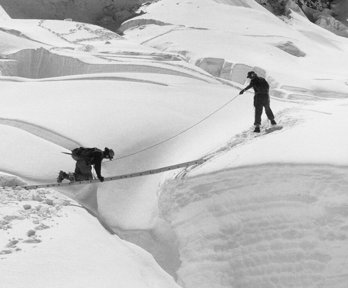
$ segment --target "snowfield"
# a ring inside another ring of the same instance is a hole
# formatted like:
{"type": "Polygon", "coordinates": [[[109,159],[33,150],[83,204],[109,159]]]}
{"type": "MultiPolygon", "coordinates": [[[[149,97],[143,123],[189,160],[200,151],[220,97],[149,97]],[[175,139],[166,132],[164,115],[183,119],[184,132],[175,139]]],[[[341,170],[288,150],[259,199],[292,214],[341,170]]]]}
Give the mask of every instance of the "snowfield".
{"type": "Polygon", "coordinates": [[[162,0],[143,7],[145,14],[124,23],[121,36],[97,26],[71,21],[43,20],[14,20],[2,13],[0,25],[0,83],[1,87],[0,108],[1,157],[0,166],[0,266],[1,288],[78,287],[222,287],[264,287],[345,288],[348,282],[348,198],[346,194],[348,183],[347,129],[348,79],[346,72],[348,40],[322,29],[296,13],[285,19],[279,19],[252,0],[244,1],[183,0],[179,1],[162,0]],[[50,189],[24,190],[21,185],[55,183],[59,170],[74,171],[74,161],[65,153],[78,146],[110,148],[116,151],[115,160],[103,162],[102,173],[105,177],[142,171],[199,159],[204,163],[185,168],[147,176],[116,181],[50,189]],[[239,95],[239,91],[247,85],[246,72],[254,70],[271,84],[271,107],[281,128],[268,133],[269,124],[264,115],[261,134],[253,134],[253,91],[239,95]]]}

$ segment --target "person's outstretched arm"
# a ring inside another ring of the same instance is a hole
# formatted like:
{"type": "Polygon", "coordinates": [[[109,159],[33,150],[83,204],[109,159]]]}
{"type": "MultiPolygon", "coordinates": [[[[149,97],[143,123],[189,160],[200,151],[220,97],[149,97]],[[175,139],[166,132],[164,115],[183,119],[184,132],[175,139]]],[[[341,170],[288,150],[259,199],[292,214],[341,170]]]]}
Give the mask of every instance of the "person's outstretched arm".
{"type": "Polygon", "coordinates": [[[241,90],[239,94],[241,95],[242,94],[247,90],[253,87],[252,83],[251,85],[250,83],[248,86],[241,90]]]}

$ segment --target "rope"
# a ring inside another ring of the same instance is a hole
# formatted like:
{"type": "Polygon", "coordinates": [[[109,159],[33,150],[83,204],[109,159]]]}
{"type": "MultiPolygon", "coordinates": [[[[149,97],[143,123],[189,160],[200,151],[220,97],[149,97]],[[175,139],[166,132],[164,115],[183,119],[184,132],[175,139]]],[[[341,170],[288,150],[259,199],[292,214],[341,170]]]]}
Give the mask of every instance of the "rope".
{"type": "MultiPolygon", "coordinates": [[[[193,165],[198,165],[203,163],[207,160],[201,159],[197,160],[186,162],[178,164],[150,170],[128,174],[121,175],[105,178],[104,181],[112,181],[142,176],[155,174],[188,166],[193,165]]],[[[113,159],[116,160],[123,159],[140,153],[153,148],[171,140],[186,132],[205,121],[212,116],[224,108],[237,98],[240,95],[238,94],[218,108],[194,124],[174,135],[157,143],[154,144],[132,153],[113,159]]],[[[79,181],[67,183],[59,183],[36,185],[31,185],[19,186],[19,187],[30,190],[31,189],[57,187],[87,184],[96,183],[101,181],[95,179],[93,180],[79,181]]],[[[67,154],[72,154],[67,152],[61,152],[67,154]]]]}
{"type": "Polygon", "coordinates": [[[158,146],[175,138],[181,135],[190,130],[196,126],[197,126],[224,108],[237,98],[240,95],[238,94],[224,104],[209,114],[199,121],[185,129],[174,135],[168,138],[156,143],[137,151],[114,159],[114,160],[118,160],[126,158],[143,152],[151,149],[158,146]]]}

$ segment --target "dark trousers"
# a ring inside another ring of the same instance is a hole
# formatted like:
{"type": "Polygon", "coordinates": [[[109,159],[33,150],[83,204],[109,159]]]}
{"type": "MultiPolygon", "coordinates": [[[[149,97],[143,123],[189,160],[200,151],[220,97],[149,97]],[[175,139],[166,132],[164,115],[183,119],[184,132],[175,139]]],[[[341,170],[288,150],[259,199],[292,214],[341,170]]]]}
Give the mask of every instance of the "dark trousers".
{"type": "Polygon", "coordinates": [[[78,181],[89,180],[93,179],[92,171],[92,167],[90,164],[86,163],[86,161],[81,159],[76,162],[75,170],[74,174],[75,176],[75,180],[78,181]]]}
{"type": "Polygon", "coordinates": [[[263,108],[265,108],[265,112],[269,120],[274,120],[274,115],[270,107],[270,103],[269,99],[254,99],[255,115],[255,120],[254,125],[261,125],[261,117],[263,110],[263,108]]]}

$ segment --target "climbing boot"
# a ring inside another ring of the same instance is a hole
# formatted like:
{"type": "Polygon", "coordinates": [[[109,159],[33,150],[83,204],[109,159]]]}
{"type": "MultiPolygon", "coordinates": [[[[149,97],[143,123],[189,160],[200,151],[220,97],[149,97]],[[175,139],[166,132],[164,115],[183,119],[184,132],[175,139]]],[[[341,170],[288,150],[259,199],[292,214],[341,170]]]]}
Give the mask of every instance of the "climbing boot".
{"type": "Polygon", "coordinates": [[[277,124],[275,120],[271,120],[271,125],[277,125],[277,124]]]}
{"type": "Polygon", "coordinates": [[[63,171],[60,171],[57,178],[57,182],[60,183],[65,179],[68,179],[68,174],[63,171]]]}
{"type": "Polygon", "coordinates": [[[260,127],[259,126],[255,126],[254,132],[256,133],[260,133],[260,127]]]}

